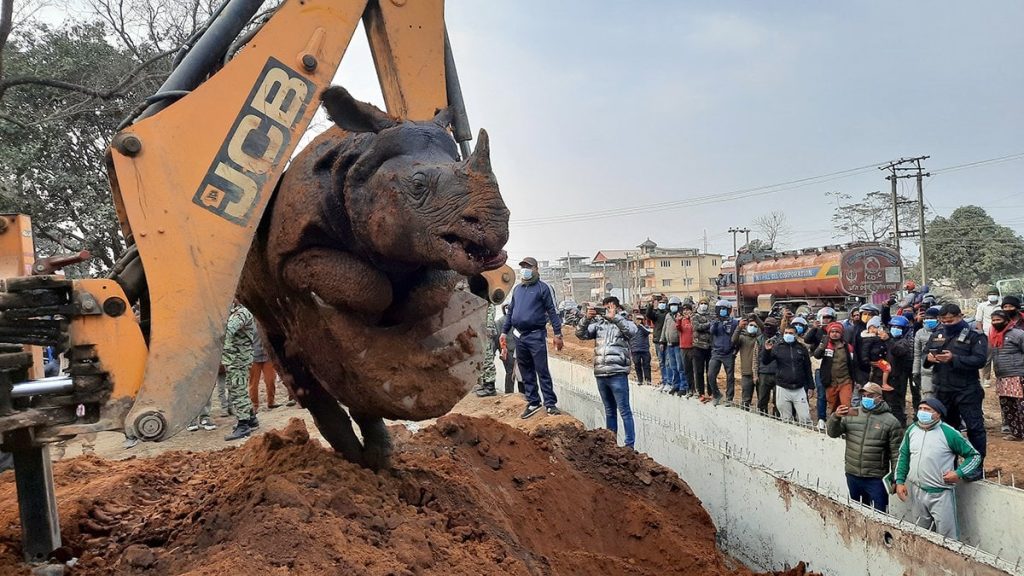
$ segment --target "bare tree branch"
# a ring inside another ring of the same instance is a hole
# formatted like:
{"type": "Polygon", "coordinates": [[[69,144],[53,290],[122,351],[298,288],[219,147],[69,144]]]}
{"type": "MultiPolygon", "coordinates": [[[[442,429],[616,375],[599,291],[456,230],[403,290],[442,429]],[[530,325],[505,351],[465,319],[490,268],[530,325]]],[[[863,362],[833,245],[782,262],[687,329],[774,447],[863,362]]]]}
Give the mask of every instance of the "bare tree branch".
{"type": "Polygon", "coordinates": [[[753,225],[761,235],[765,243],[769,249],[777,249],[779,240],[788,235],[790,230],[785,213],[778,211],[774,211],[760,216],[753,221],[753,225]]]}

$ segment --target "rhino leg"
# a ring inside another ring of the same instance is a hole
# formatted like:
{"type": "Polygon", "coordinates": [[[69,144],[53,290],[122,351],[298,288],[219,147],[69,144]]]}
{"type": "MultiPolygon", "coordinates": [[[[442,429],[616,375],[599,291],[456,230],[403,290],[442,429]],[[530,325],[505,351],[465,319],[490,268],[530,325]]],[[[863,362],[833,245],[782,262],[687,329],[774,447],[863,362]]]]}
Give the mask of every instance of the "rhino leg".
{"type": "Polygon", "coordinates": [[[404,323],[410,323],[416,320],[431,317],[442,311],[447,305],[451,297],[451,293],[459,277],[456,272],[431,269],[421,274],[410,287],[404,298],[396,294],[395,305],[385,313],[383,320],[385,324],[404,323]]]}
{"type": "Polygon", "coordinates": [[[327,304],[361,313],[379,314],[392,305],[392,292],[391,285],[386,276],[365,262],[346,252],[324,248],[309,248],[288,259],[283,268],[283,278],[290,287],[303,294],[314,293],[327,304]]]}
{"type": "Polygon", "coordinates": [[[352,416],[360,428],[363,439],[363,449],[362,454],[364,466],[374,470],[381,470],[389,467],[393,446],[390,435],[385,425],[384,420],[380,417],[369,416],[353,413],[352,416]]]}

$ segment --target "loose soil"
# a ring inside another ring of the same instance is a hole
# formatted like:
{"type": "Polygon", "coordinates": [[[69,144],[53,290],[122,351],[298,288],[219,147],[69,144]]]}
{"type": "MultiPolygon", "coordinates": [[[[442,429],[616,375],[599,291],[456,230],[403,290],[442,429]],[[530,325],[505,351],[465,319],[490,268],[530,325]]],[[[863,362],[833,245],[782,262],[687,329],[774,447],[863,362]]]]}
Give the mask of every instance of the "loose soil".
{"type": "MultiPolygon", "coordinates": [[[[599,574],[682,575],[751,574],[716,549],[714,525],[686,484],[676,474],[642,455],[618,446],[608,431],[585,431],[572,417],[539,415],[525,422],[517,419],[523,401],[509,396],[483,400],[474,398],[459,406],[468,414],[450,414],[414,434],[403,426],[392,426],[397,441],[393,471],[375,474],[346,462],[309,435],[304,421],[294,417],[283,429],[252,438],[240,447],[208,452],[170,451],[148,458],[110,460],[91,453],[56,462],[54,470],[65,545],[58,557],[79,559],[67,574],[356,574],[379,575],[599,574]]],[[[0,486],[0,574],[27,574],[20,561],[19,532],[11,472],[0,486]]],[[[800,565],[789,574],[804,574],[800,565]]]]}
{"type": "MultiPolygon", "coordinates": [[[[987,388],[983,405],[986,429],[988,433],[987,448],[987,456],[985,461],[986,477],[990,480],[1008,485],[1024,486],[1024,442],[1003,440],[1005,435],[1001,430],[1001,416],[998,398],[994,392],[994,388],[987,388]]],[[[590,365],[593,360],[593,341],[581,341],[575,337],[572,327],[568,327],[563,331],[565,347],[560,352],[550,348],[552,354],[581,364],[590,365]]],[[[652,348],[652,373],[659,381],[657,360],[652,348]]],[[[725,387],[725,378],[723,370],[718,377],[719,388],[724,391],[725,387]]],[[[910,406],[910,397],[908,392],[908,414],[914,410],[910,406]]],[[[737,374],[737,387],[739,378],[737,374]]]]}

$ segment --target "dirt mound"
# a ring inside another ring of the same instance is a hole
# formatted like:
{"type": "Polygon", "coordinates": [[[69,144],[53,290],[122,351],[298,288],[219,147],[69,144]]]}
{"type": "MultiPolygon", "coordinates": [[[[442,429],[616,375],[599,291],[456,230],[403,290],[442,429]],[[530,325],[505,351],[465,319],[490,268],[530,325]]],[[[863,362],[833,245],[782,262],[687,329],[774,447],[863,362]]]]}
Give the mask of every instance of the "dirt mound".
{"type": "MultiPolygon", "coordinates": [[[[114,461],[86,455],[54,466],[67,556],[80,558],[68,574],[370,574],[375,575],[598,574],[705,575],[750,573],[716,550],[713,524],[688,487],[675,474],[643,456],[617,446],[610,432],[587,432],[572,423],[557,422],[528,434],[491,419],[450,415],[416,435],[399,435],[393,472],[376,474],[349,464],[311,439],[301,420],[293,419],[287,428],[254,438],[241,448],[202,453],[169,452],[154,458],[114,461]]],[[[0,491],[0,574],[23,574],[14,491],[9,473],[0,491]]]]}

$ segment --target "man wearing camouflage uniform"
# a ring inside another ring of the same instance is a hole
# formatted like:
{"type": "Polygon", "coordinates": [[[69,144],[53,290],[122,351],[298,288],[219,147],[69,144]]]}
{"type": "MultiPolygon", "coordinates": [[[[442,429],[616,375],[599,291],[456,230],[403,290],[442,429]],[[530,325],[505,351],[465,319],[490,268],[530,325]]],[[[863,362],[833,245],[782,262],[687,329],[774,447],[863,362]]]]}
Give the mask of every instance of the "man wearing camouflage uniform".
{"type": "Polygon", "coordinates": [[[494,362],[494,356],[497,348],[496,341],[498,332],[495,319],[496,313],[496,308],[493,304],[489,304],[487,311],[486,322],[485,355],[484,361],[478,387],[475,394],[480,397],[484,397],[495,396],[497,393],[495,388],[496,374],[496,370],[494,362]]]}
{"type": "Polygon", "coordinates": [[[227,324],[221,364],[225,367],[225,380],[232,409],[238,421],[232,432],[225,437],[226,442],[249,436],[258,425],[248,391],[249,369],[253,360],[253,342],[255,330],[255,321],[250,311],[236,301],[232,305],[227,324]]]}

